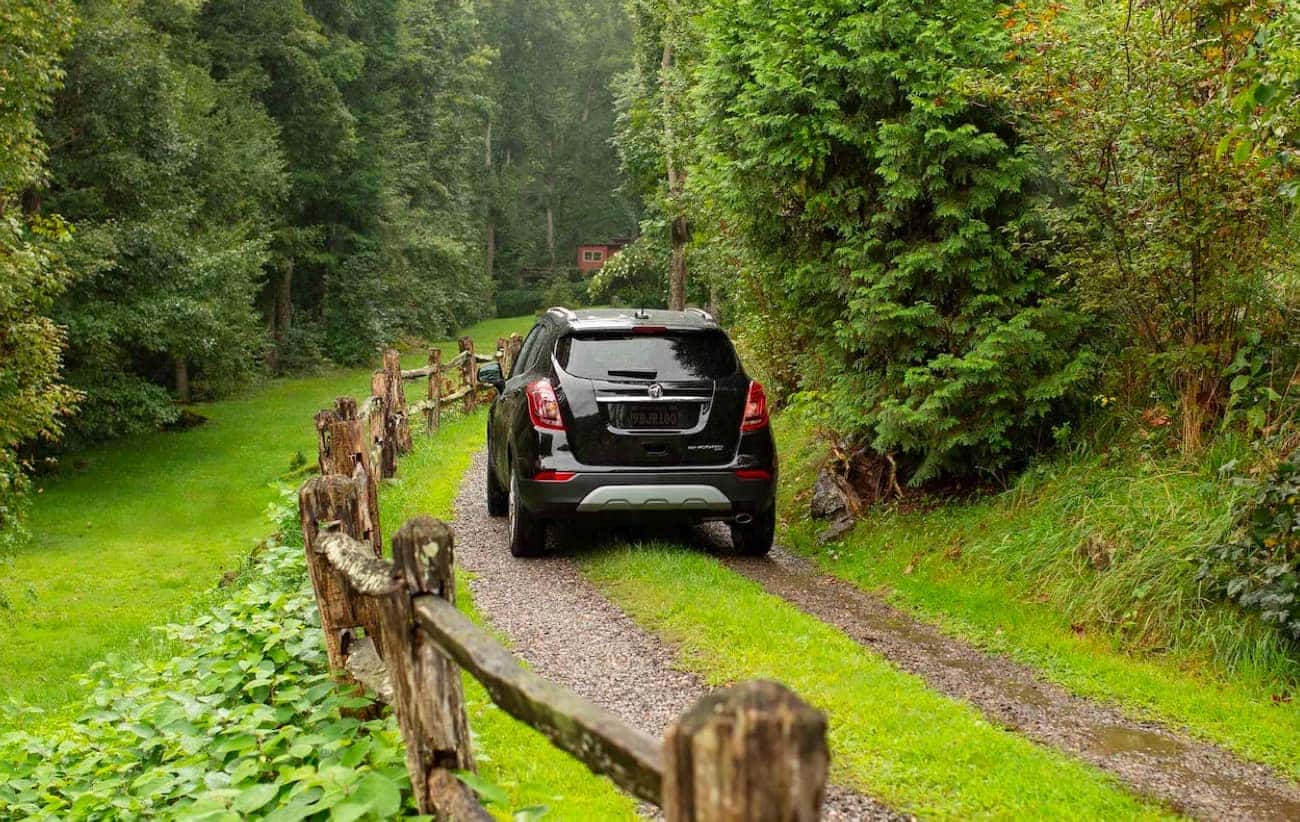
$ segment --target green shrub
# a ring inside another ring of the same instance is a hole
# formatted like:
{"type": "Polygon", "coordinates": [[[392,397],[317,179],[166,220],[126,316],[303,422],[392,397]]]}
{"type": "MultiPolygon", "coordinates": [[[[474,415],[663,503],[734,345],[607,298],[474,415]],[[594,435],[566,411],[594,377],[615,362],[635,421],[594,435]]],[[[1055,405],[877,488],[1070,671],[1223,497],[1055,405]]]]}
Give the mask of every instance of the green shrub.
{"type": "Polygon", "coordinates": [[[1258,343],[1251,334],[1269,324],[1279,305],[1277,283],[1296,269],[1300,247],[1291,201],[1277,195],[1295,173],[1272,159],[1282,148],[1275,136],[1296,130],[1294,110],[1286,124],[1279,120],[1254,152],[1228,150],[1239,124],[1237,67],[1263,43],[1261,28],[1286,8],[1281,0],[1243,4],[1193,0],[1152,0],[1142,3],[1017,4],[1002,11],[1020,66],[1012,83],[1012,105],[1024,116],[1028,138],[1048,157],[1066,194],[1054,200],[1044,218],[1053,226],[1052,244],[1079,300],[1108,330],[1098,338],[1131,368],[1107,368],[1110,386],[1133,403],[1165,405],[1178,427],[1182,450],[1193,454],[1228,408],[1223,399],[1246,383],[1239,354],[1258,343]]]}
{"type": "Polygon", "coordinates": [[[1290,639],[1300,642],[1300,454],[1300,449],[1280,463],[1267,477],[1257,482],[1253,494],[1239,507],[1233,537],[1213,547],[1201,570],[1202,576],[1210,581],[1212,590],[1249,612],[1257,613],[1264,621],[1275,626],[1290,639]]]}
{"type": "Polygon", "coordinates": [[[643,235],[609,260],[588,282],[587,295],[592,302],[598,304],[614,304],[653,308],[666,308],[668,301],[669,250],[664,240],[643,235]]]}
{"type": "Polygon", "coordinates": [[[552,306],[574,306],[584,301],[579,297],[580,285],[561,275],[556,275],[546,282],[541,293],[541,308],[546,308],[552,306]]]}
{"type": "Polygon", "coordinates": [[[541,290],[536,288],[519,288],[515,289],[502,289],[497,292],[495,301],[497,317],[511,317],[522,316],[538,312],[542,306],[543,296],[541,290]]]}
{"type": "Polygon", "coordinates": [[[888,0],[849,4],[826,0],[780,0],[763,4],[711,3],[703,21],[708,53],[698,73],[698,96],[712,158],[697,176],[723,210],[723,218],[766,263],[784,311],[775,317],[802,337],[811,330],[828,373],[812,376],[829,388],[838,427],[858,432],[879,452],[899,453],[914,484],[942,474],[997,470],[1047,442],[1064,403],[1089,373],[1090,358],[1080,347],[1081,318],[1066,302],[1043,249],[1045,229],[1035,222],[1034,193],[1043,184],[1035,155],[1017,133],[1013,112],[986,87],[1008,72],[1009,42],[991,2],[888,0]]]}

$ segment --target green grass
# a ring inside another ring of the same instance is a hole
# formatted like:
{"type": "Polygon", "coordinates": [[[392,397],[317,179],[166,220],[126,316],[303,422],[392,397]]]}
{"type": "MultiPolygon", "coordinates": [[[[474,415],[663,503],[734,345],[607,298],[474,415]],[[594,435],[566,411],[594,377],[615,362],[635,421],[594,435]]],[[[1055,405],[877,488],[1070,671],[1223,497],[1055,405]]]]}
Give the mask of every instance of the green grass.
{"type": "Polygon", "coordinates": [[[717,684],[756,678],[778,679],[829,716],[834,777],[900,810],[927,818],[1158,818],[1169,814],[1129,794],[1101,772],[990,725],[974,708],[931,692],[919,678],[898,671],[838,631],[763,591],[758,585],[726,569],[714,558],[673,546],[640,545],[605,550],[582,559],[584,573],[632,617],[679,646],[681,663],[717,684]]]}
{"type": "MultiPolygon", "coordinates": [[[[481,775],[508,793],[512,810],[545,805],[548,820],[637,820],[636,803],[603,778],[592,775],[583,765],[554,747],[544,736],[495,708],[484,689],[467,674],[464,683],[481,775]]],[[[400,462],[398,479],[386,481],[381,491],[381,520],[389,535],[410,517],[426,514],[450,520],[454,498],[473,454],[484,446],[485,415],[481,413],[447,423],[433,439],[416,432],[416,450],[400,462]]],[[[484,622],[475,608],[462,571],[458,575],[458,606],[477,622],[484,622]]],[[[501,808],[491,808],[504,818],[501,808]]]]}
{"type": "MultiPolygon", "coordinates": [[[[39,481],[30,523],[33,539],[17,552],[4,585],[18,606],[3,619],[4,641],[0,643],[0,695],[44,709],[57,709],[85,692],[77,677],[110,652],[141,653],[140,643],[152,642],[148,628],[178,618],[198,595],[215,587],[224,572],[236,569],[266,533],[265,508],[277,495],[274,485],[297,451],[314,460],[315,440],[311,416],[341,394],[369,395],[368,370],[333,370],[319,376],[271,381],[240,397],[193,407],[210,422],[189,431],[156,433],[118,441],[68,456],[62,474],[39,481]]],[[[468,330],[480,351],[493,351],[497,337],[528,328],[531,317],[487,321],[468,330]]],[[[423,363],[426,357],[417,352],[406,357],[408,365],[423,363]]],[[[456,343],[443,343],[444,352],[454,352],[456,343]]]]}
{"type": "Polygon", "coordinates": [[[945,631],[1033,666],[1072,692],[1121,704],[1134,716],[1158,719],[1300,778],[1300,705],[1282,698],[1295,688],[1300,661],[1259,624],[1201,598],[1194,577],[1196,546],[1223,527],[1231,507],[1231,492],[1208,470],[1120,460],[1109,466],[1098,458],[1075,458],[1032,472],[1006,494],[968,504],[952,504],[927,512],[880,511],[870,515],[841,543],[826,549],[815,543],[816,524],[806,521],[806,492],[814,478],[818,439],[791,417],[776,422],[785,460],[781,500],[784,544],[816,560],[823,569],[938,623],[945,631]],[[1089,543],[1112,552],[1110,567],[1098,571],[1085,554],[1089,543]]]}

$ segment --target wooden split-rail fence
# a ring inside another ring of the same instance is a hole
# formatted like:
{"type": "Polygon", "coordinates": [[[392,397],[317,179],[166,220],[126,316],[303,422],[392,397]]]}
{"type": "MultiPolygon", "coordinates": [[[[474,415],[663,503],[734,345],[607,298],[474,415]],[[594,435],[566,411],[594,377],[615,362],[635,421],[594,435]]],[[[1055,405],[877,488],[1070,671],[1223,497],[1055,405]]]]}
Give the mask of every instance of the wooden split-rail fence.
{"type": "Polygon", "coordinates": [[[660,740],[582,696],[531,671],[455,607],[454,536],[450,526],[428,517],[412,518],[392,535],[390,560],[383,557],[377,498],[377,478],[396,475],[397,455],[412,448],[408,415],[424,413],[426,431],[436,431],[442,408],[455,402],[472,412],[481,396],[475,373],[480,361],[502,360],[505,373],[519,350],[518,337],[500,340],[496,357],[476,356],[471,340],[462,339],[460,355],[444,364],[435,350],[427,368],[402,371],[395,351],[385,352],[383,369],[374,373],[371,398],[360,406],[347,396],[316,416],[321,474],[301,487],[299,501],[309,574],[315,591],[330,665],[338,679],[369,690],[394,709],[405,744],[410,778],[420,812],[451,820],[490,820],[476,795],[457,775],[476,770],[461,679],[463,671],[480,682],[498,707],[547,736],[553,744],[634,796],[660,808],[668,822],[778,822],[819,819],[829,761],[825,717],[777,682],[753,681],[711,693],[671,724],[660,740]],[[428,399],[407,407],[402,383],[428,378],[428,399]]]}

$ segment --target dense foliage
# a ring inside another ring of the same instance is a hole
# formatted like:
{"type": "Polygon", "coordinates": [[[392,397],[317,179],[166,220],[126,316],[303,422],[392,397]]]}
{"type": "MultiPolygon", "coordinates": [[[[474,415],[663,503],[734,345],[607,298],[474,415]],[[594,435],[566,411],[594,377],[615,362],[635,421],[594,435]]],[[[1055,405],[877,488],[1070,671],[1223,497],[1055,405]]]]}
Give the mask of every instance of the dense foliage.
{"type": "Polygon", "coordinates": [[[436,0],[381,0],[360,5],[342,0],[268,0],[252,4],[230,0],[63,0],[50,4],[15,0],[0,8],[0,207],[2,259],[0,357],[0,527],[12,520],[26,472],[15,454],[46,453],[75,397],[82,400],[68,423],[71,446],[164,426],[179,418],[179,402],[222,396],[265,374],[289,373],[325,363],[362,364],[400,337],[439,337],[492,313],[494,289],[515,290],[503,307],[525,312],[550,299],[571,302],[584,290],[572,269],[577,244],[634,232],[633,210],[618,184],[611,77],[625,65],[629,22],[618,0],[440,2],[436,0]]]}
{"type": "Polygon", "coordinates": [[[68,83],[45,130],[55,145],[45,206],[63,213],[79,229],[68,259],[81,278],[58,312],[70,331],[69,374],[89,394],[77,428],[89,438],[156,426],[175,415],[171,397],[209,396],[249,378],[265,353],[273,366],[302,362],[305,348],[341,362],[360,362],[401,333],[440,334],[485,311],[489,284],[478,274],[472,137],[487,103],[483,96],[487,58],[471,7],[412,0],[370,5],[363,15],[351,6],[283,0],[261,4],[143,4],[118,0],[83,0],[77,38],[67,61],[68,83]]]}
{"type": "Polygon", "coordinates": [[[276,543],[258,558],[256,571],[228,598],[186,624],[167,626],[164,633],[184,652],[164,662],[136,663],[126,667],[100,666],[90,673],[99,681],[85,712],[77,721],[38,733],[13,732],[0,739],[0,817],[40,819],[132,819],[159,814],[192,819],[392,818],[404,808],[403,791],[408,784],[404,750],[393,718],[362,722],[344,715],[371,704],[369,699],[343,693],[327,672],[314,599],[306,580],[301,546],[276,543]]]}
{"type": "Polygon", "coordinates": [[[1213,547],[1201,573],[1218,593],[1277,627],[1292,640],[1300,642],[1300,450],[1277,464],[1268,475],[1258,480],[1245,480],[1253,492],[1239,508],[1232,538],[1213,547]]]}
{"type": "Polygon", "coordinates": [[[1015,52],[1022,63],[1012,96],[1031,121],[1034,143],[1050,158],[1053,173],[1068,185],[1069,198],[1058,198],[1049,214],[1055,254],[1084,306],[1115,332],[1110,341],[1117,358],[1108,380],[1117,392],[1152,392],[1175,413],[1185,450],[1198,450],[1204,430],[1222,416],[1231,396],[1226,371],[1254,333],[1274,338],[1284,330],[1283,306],[1275,285],[1300,263],[1293,212],[1279,205],[1278,193],[1294,173],[1264,153],[1223,151],[1238,126],[1234,69],[1247,58],[1261,28],[1279,8],[1279,3],[1156,2],[1132,9],[1103,3],[1085,15],[1063,14],[1058,7],[1008,9],[1003,18],[1015,34],[1015,52]]]}
{"type": "Polygon", "coordinates": [[[999,477],[1085,432],[1129,431],[1145,455],[1199,458],[1211,437],[1247,435],[1274,453],[1293,440],[1300,412],[1300,237],[1296,206],[1300,100],[1300,15],[1283,0],[1154,0],[1138,4],[977,0],[836,0],[682,4],[665,0],[633,0],[633,65],[618,80],[617,146],[629,190],[643,201],[642,239],[594,280],[591,293],[602,300],[668,295],[682,235],[689,272],[687,294],[733,321],[748,364],[779,404],[794,397],[836,433],[867,443],[914,485],[999,477]]]}
{"type": "Polygon", "coordinates": [[[66,224],[56,216],[37,213],[32,202],[23,202],[23,194],[42,181],[45,147],[37,126],[37,115],[47,107],[63,75],[57,61],[71,33],[72,17],[68,3],[21,0],[0,6],[0,562],[18,530],[26,474],[18,450],[22,443],[56,437],[76,395],[60,382],[60,367],[63,333],[48,316],[53,302],[64,288],[70,273],[55,255],[57,243],[69,237],[66,224]]]}
{"type": "Polygon", "coordinates": [[[66,63],[68,80],[45,131],[54,146],[44,206],[70,220],[77,230],[65,253],[78,278],[56,312],[69,331],[68,377],[87,396],[73,426],[82,434],[114,436],[170,421],[177,413],[162,383],[171,375],[179,398],[189,400],[189,369],[208,382],[246,378],[259,352],[260,328],[253,302],[262,278],[272,211],[283,195],[284,179],[272,121],[236,88],[218,83],[190,59],[185,35],[169,35],[165,27],[184,25],[172,16],[152,21],[145,6],[110,0],[80,2],[78,34],[66,63]]]}
{"type": "Polygon", "coordinates": [[[576,246],[582,243],[602,243],[633,232],[636,227],[634,204],[620,192],[618,161],[609,140],[615,126],[611,78],[625,67],[630,33],[628,20],[618,0],[493,0],[482,5],[485,35],[496,51],[489,83],[493,103],[480,146],[486,174],[488,267],[503,290],[529,286],[528,280],[560,278],[576,264],[576,246]]]}
{"type": "Polygon", "coordinates": [[[1044,233],[1035,220],[1033,192],[1044,184],[1007,107],[980,87],[1006,70],[1004,55],[1011,45],[989,3],[884,1],[851,6],[839,2],[717,6],[707,17],[708,57],[698,72],[702,116],[707,116],[712,152],[703,167],[708,186],[747,247],[768,261],[782,291],[778,310],[824,331],[812,341],[824,367],[819,376],[842,423],[865,432],[875,450],[907,457],[911,481],[920,482],[946,472],[997,469],[1044,438],[1059,405],[1087,375],[1088,355],[1079,345],[1082,320],[1063,296],[1042,249],[1044,233]]]}
{"type": "Polygon", "coordinates": [[[1155,2],[1136,5],[948,0],[695,5],[636,0],[633,68],[620,78],[617,144],[629,186],[644,202],[646,249],[597,280],[596,294],[657,291],[640,273],[668,247],[674,214],[686,212],[694,296],[720,287],[756,365],[786,395],[798,391],[821,403],[831,424],[902,460],[913,483],[941,475],[972,476],[1010,467],[1064,439],[1092,395],[1104,416],[1119,407],[1169,424],[1184,452],[1193,455],[1216,426],[1231,425],[1272,436],[1290,420],[1300,245],[1291,193],[1300,87],[1300,17],[1278,0],[1155,2]],[[685,191],[673,192],[669,167],[685,167],[685,191]]]}

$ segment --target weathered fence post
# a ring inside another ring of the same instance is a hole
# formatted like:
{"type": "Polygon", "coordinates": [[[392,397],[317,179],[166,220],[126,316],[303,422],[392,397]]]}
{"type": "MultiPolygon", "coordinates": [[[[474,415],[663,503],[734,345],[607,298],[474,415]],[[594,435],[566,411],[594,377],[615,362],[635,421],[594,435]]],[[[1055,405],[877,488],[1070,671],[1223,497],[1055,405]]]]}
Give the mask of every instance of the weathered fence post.
{"type": "Polygon", "coordinates": [[[510,340],[511,353],[510,360],[513,373],[513,366],[522,350],[523,342],[523,337],[517,333],[512,333],[510,340]]]}
{"type": "Polygon", "coordinates": [[[455,777],[454,770],[475,770],[459,666],[446,657],[412,617],[412,599],[429,595],[454,603],[453,534],[448,525],[425,516],[409,520],[393,537],[394,570],[400,589],[396,595],[381,600],[381,646],[394,693],[394,704],[407,752],[408,769],[420,812],[446,819],[489,819],[472,792],[455,777]]]}
{"type": "Polygon", "coordinates": [[[402,373],[400,354],[396,349],[386,349],[383,356],[383,369],[386,379],[385,392],[384,396],[389,409],[388,420],[394,431],[394,440],[398,454],[409,454],[413,447],[413,442],[410,430],[408,410],[405,395],[405,389],[402,373]]]}
{"type": "Polygon", "coordinates": [[[477,374],[477,363],[474,348],[474,343],[471,337],[467,336],[458,339],[459,350],[466,354],[462,367],[463,378],[467,392],[464,398],[464,410],[466,414],[473,413],[477,405],[477,391],[478,387],[477,374]]]}
{"type": "Polygon", "coordinates": [[[432,433],[437,431],[440,425],[441,392],[442,384],[442,353],[440,349],[434,348],[430,350],[428,363],[431,369],[428,381],[427,406],[425,411],[427,432],[432,433]]]}
{"type": "MultiPolygon", "coordinates": [[[[355,607],[345,578],[331,567],[321,550],[320,541],[325,532],[336,530],[360,541],[364,540],[362,524],[366,516],[365,485],[361,480],[342,475],[335,474],[315,477],[303,485],[299,492],[300,514],[305,544],[306,560],[317,601],[331,670],[341,679],[348,679],[342,645],[344,632],[364,624],[365,620],[355,607]]],[[[372,623],[366,630],[374,630],[378,626],[372,623]]]]}
{"type": "Polygon", "coordinates": [[[397,472],[397,456],[398,452],[387,388],[388,377],[385,371],[381,370],[372,373],[371,392],[371,413],[369,419],[369,427],[373,445],[377,455],[379,477],[386,479],[395,477],[397,472]]]}
{"type": "Polygon", "coordinates": [[[662,809],[667,822],[814,822],[819,819],[829,763],[826,717],[777,682],[753,681],[710,694],[668,728],[664,742],[665,764],[662,809]]]}
{"type": "Polygon", "coordinates": [[[364,423],[360,420],[356,401],[350,397],[338,397],[333,411],[321,411],[315,417],[318,434],[318,461],[321,475],[338,475],[362,479],[366,492],[364,509],[365,515],[360,524],[360,530],[355,536],[358,540],[370,542],[379,556],[382,546],[382,536],[379,517],[377,476],[372,464],[370,450],[367,446],[364,423]]]}
{"type": "Polygon", "coordinates": [[[497,341],[497,350],[496,357],[503,376],[508,373],[509,349],[510,345],[508,337],[500,337],[497,341]]]}

